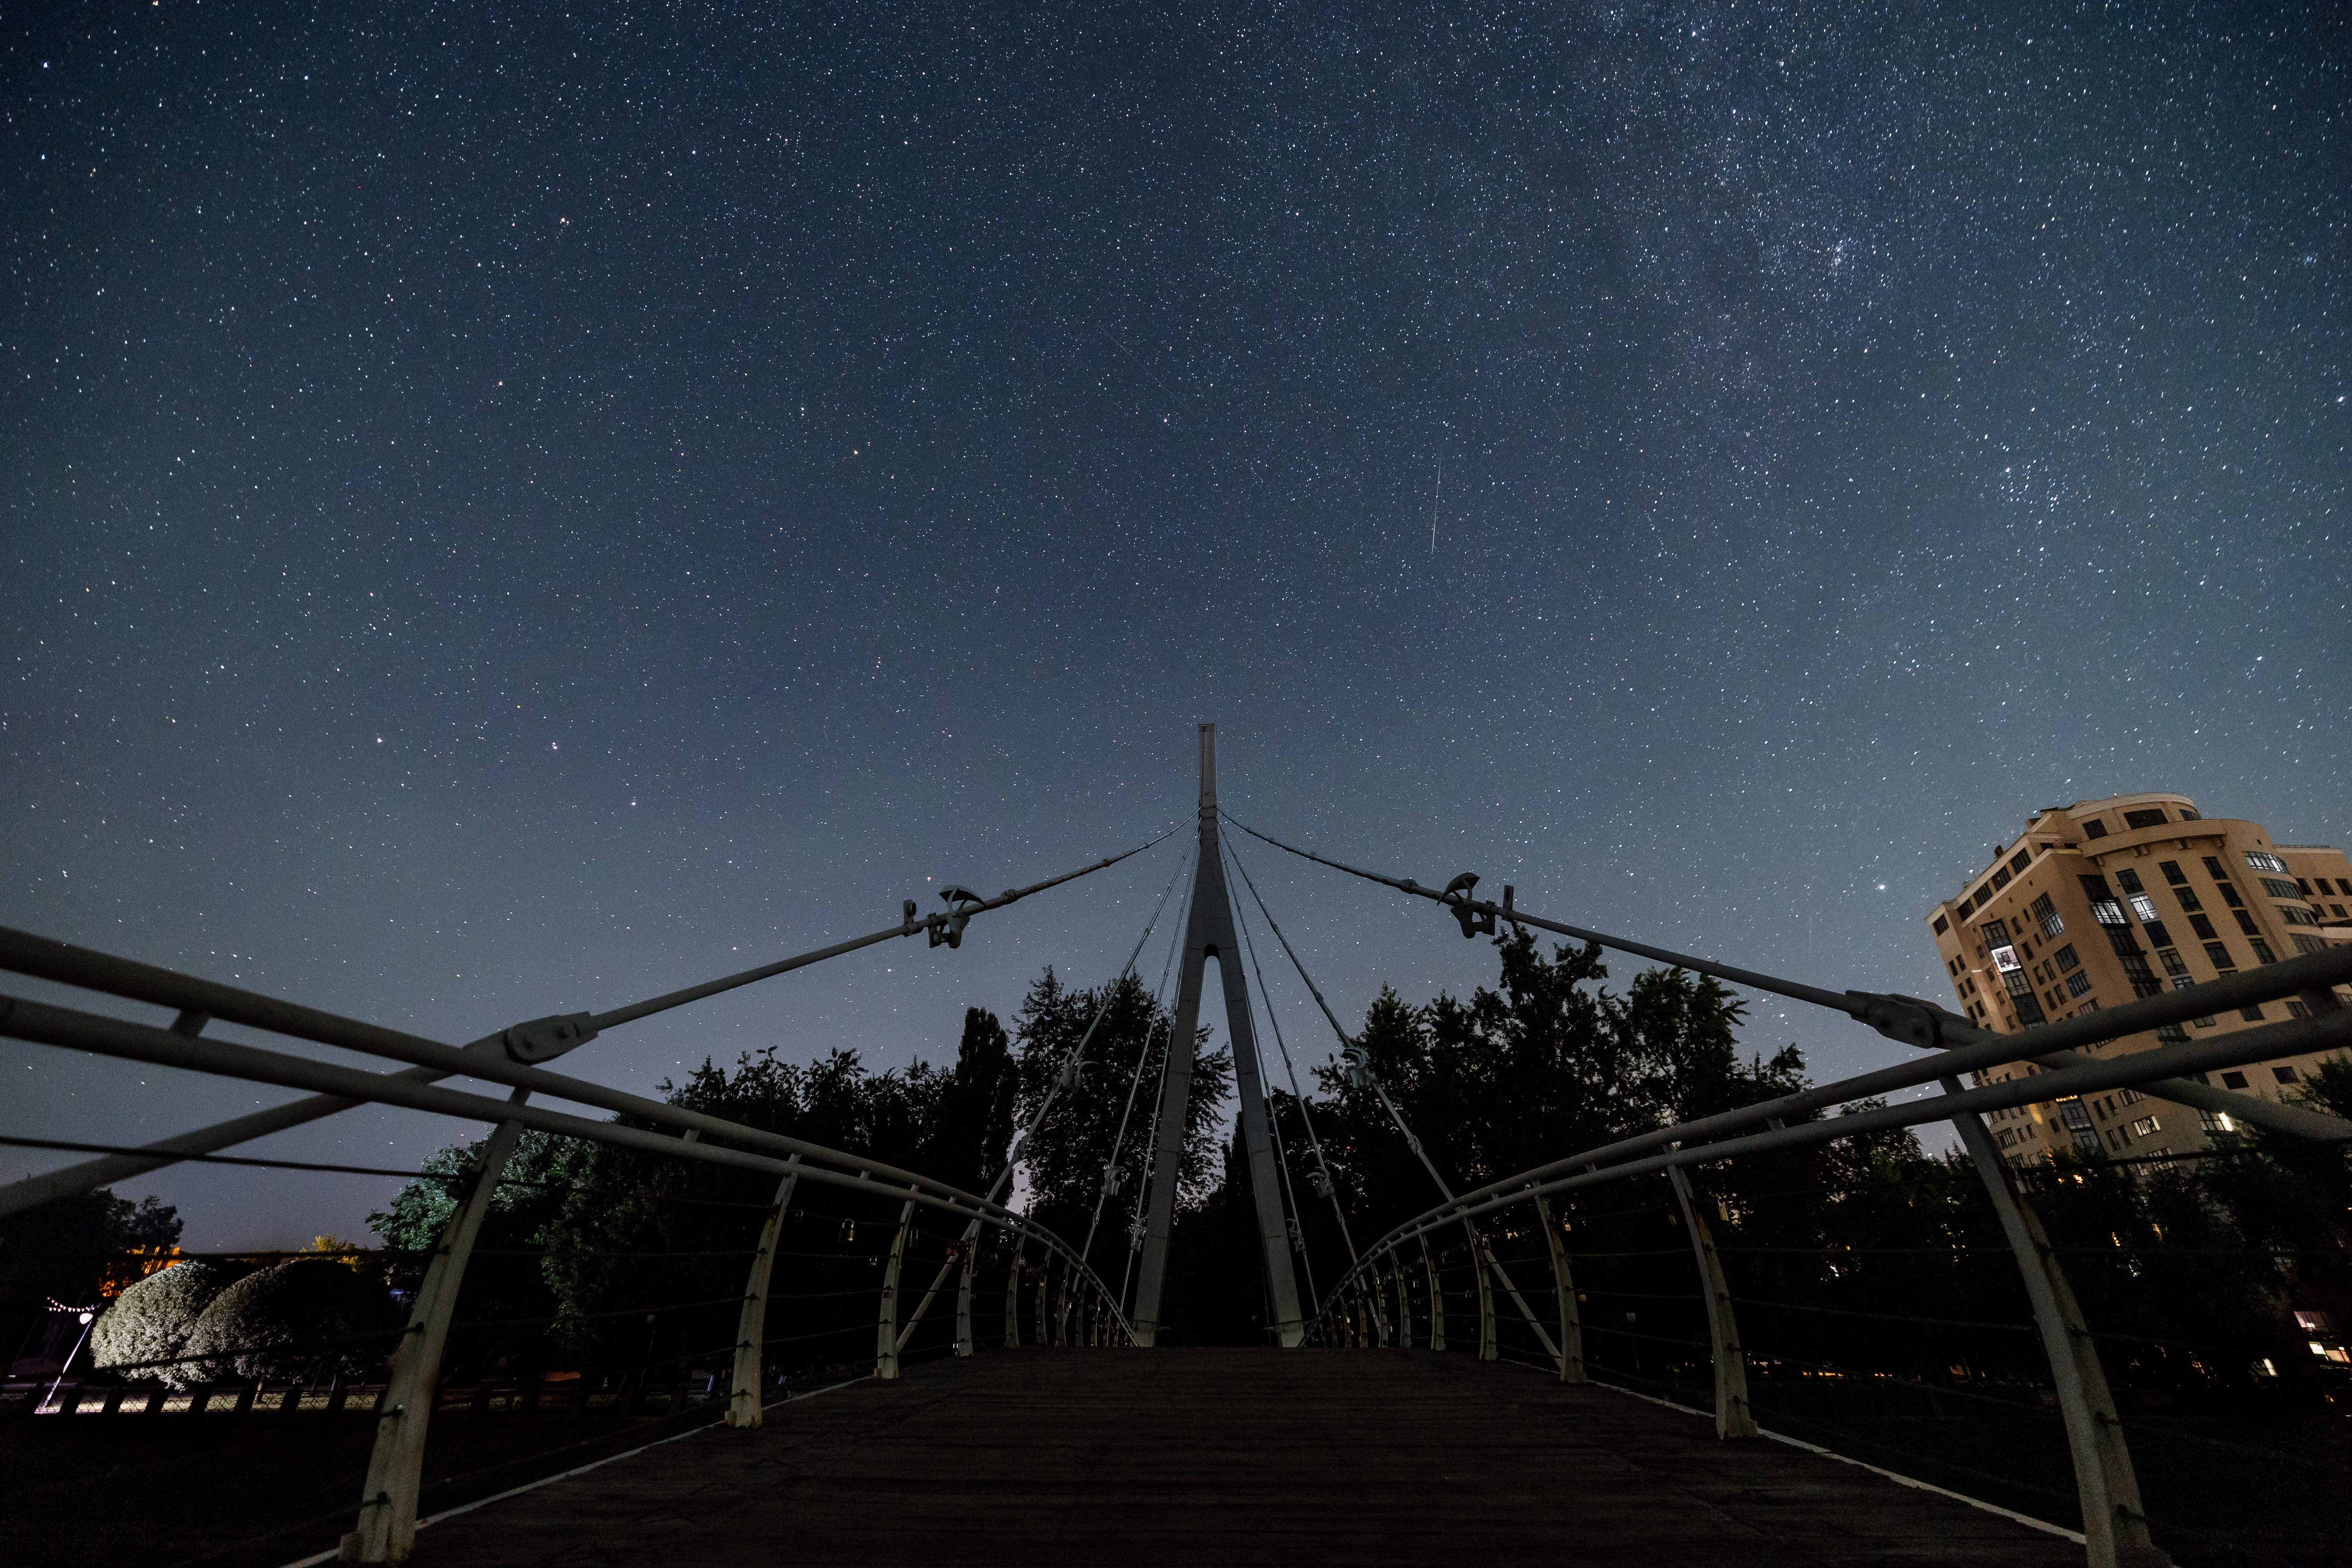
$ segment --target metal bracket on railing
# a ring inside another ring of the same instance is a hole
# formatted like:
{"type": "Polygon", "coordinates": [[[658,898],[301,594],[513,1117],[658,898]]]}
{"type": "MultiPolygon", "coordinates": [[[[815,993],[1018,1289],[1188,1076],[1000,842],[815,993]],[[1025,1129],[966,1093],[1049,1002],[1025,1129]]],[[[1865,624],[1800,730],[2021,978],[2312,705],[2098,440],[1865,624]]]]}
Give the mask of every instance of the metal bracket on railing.
{"type": "Polygon", "coordinates": [[[583,1012],[566,1016],[552,1016],[516,1025],[504,1031],[502,1037],[507,1055],[519,1065],[536,1065],[553,1059],[597,1037],[599,1031],[591,1024],[592,1014],[583,1012]]]}
{"type": "Polygon", "coordinates": [[[950,885],[940,889],[940,897],[951,906],[943,920],[931,925],[929,931],[929,945],[934,947],[943,943],[952,948],[960,948],[962,934],[971,916],[985,900],[973,891],[957,885],[950,885]]]}
{"type": "Polygon", "coordinates": [[[1359,1089],[1374,1088],[1374,1079],[1370,1066],[1368,1049],[1360,1043],[1350,1042],[1343,1046],[1341,1054],[1344,1061],[1343,1075],[1349,1086],[1359,1089]]]}
{"type": "Polygon", "coordinates": [[[1482,910],[1473,908],[1471,896],[1479,879],[1476,874],[1465,872],[1456,876],[1446,885],[1440,900],[1452,910],[1466,940],[1481,935],[1494,935],[1496,930],[1496,912],[1490,908],[1482,910]]]}

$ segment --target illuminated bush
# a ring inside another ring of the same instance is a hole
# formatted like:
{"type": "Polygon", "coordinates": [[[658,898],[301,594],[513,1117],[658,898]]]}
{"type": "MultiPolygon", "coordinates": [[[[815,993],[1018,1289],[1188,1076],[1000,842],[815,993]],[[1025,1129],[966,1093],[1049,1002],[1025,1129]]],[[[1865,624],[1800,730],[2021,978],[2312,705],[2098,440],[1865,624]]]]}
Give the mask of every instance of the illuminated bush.
{"type": "Polygon", "coordinates": [[[221,1290],[205,1308],[187,1337],[187,1354],[202,1359],[204,1374],[216,1378],[297,1379],[328,1373],[356,1374],[374,1366],[393,1349],[393,1338],[378,1331],[398,1327],[399,1317],[381,1280],[334,1258],[299,1258],[251,1274],[221,1290]]]}
{"type": "Polygon", "coordinates": [[[221,1294],[228,1279],[223,1272],[202,1261],[189,1261],[159,1271],[127,1288],[96,1321],[91,1334],[94,1364],[100,1368],[121,1367],[128,1377],[157,1380],[174,1389],[184,1389],[204,1380],[207,1373],[196,1363],[184,1362],[175,1365],[147,1365],[185,1354],[192,1331],[205,1309],[221,1294]]]}

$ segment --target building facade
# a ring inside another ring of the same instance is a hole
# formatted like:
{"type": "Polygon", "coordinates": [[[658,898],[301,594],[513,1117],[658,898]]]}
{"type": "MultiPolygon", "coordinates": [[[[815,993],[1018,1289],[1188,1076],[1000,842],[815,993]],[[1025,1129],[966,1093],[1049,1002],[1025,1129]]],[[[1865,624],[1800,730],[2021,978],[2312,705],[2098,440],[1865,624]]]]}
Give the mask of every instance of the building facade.
{"type": "MultiPolygon", "coordinates": [[[[1926,916],[1960,1008],[1983,1029],[2024,1034],[2042,1025],[2352,940],[2352,860],[2335,847],[2275,844],[2260,823],[2204,817],[2187,795],[2153,792],[2044,808],[1955,898],[1939,903],[1926,916]]],[[[2040,1163],[2061,1150],[2102,1151],[2115,1157],[2161,1157],[2205,1147],[2211,1133],[2233,1130],[2229,1119],[2123,1090],[2000,1111],[1986,1119],[1998,1144],[2015,1164],[2040,1163]]],[[[2148,1049],[2162,1042],[2226,1033],[2307,1012],[2302,1001],[2287,1000],[2196,1018],[2188,1024],[2106,1042],[2095,1048],[2102,1058],[2148,1049]]],[[[2203,1077],[2216,1086],[2276,1100],[2294,1095],[2320,1058],[2287,1058],[2203,1077]]],[[[2043,1070],[2022,1060],[1977,1073],[1980,1085],[2043,1070]]]]}

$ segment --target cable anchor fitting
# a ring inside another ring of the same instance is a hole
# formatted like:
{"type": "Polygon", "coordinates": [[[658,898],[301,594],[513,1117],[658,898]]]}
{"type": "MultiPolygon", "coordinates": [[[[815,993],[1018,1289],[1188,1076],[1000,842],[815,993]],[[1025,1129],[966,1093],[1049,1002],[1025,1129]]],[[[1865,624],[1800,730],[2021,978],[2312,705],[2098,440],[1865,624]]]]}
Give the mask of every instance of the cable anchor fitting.
{"type": "Polygon", "coordinates": [[[952,948],[960,948],[965,928],[971,917],[985,901],[977,894],[959,885],[949,885],[940,889],[940,897],[951,906],[942,920],[935,917],[935,922],[929,926],[929,945],[934,948],[943,943],[952,948]]]}
{"type": "Polygon", "coordinates": [[[1349,1042],[1342,1048],[1344,1079],[1349,1087],[1360,1089],[1369,1089],[1375,1087],[1375,1080],[1370,1068],[1368,1049],[1360,1043],[1349,1042]]]}
{"type": "Polygon", "coordinates": [[[1473,939],[1480,935],[1495,935],[1496,929],[1496,914],[1491,909],[1481,910],[1473,908],[1471,896],[1479,879],[1477,874],[1466,872],[1455,876],[1445,887],[1440,900],[1451,910],[1460,925],[1465,939],[1473,939]]]}

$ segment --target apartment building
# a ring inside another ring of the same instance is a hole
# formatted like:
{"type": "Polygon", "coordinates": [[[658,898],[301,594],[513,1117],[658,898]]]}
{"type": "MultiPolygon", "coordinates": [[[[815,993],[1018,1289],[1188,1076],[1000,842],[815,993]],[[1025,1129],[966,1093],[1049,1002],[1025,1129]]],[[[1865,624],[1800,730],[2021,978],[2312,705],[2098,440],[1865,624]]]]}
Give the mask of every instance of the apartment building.
{"type": "MultiPolygon", "coordinates": [[[[2352,940],[2352,860],[2336,847],[2275,844],[2260,823],[2205,817],[2187,795],[2150,792],[2043,808],[1955,898],[1939,903],[1926,916],[1960,1007],[1981,1027],[2007,1034],[2169,990],[2182,990],[2242,969],[2352,940]]],[[[1995,1112],[1987,1122],[2013,1163],[2040,1163],[2060,1149],[2104,1150],[2116,1157],[2158,1157],[2205,1147],[2210,1132],[2231,1131],[2229,1119],[2124,1090],[1995,1112]]],[[[2220,1013],[2096,1047],[2102,1058],[2147,1049],[2161,1042],[2227,1033],[2306,1012],[2304,1002],[2290,1000],[2220,1013]]],[[[2293,1094],[2320,1058],[2305,1056],[2206,1076],[2216,1086],[2275,1099],[2293,1094]]],[[[2021,1060],[1976,1074],[1980,1085],[2043,1070],[2021,1060]]]]}

